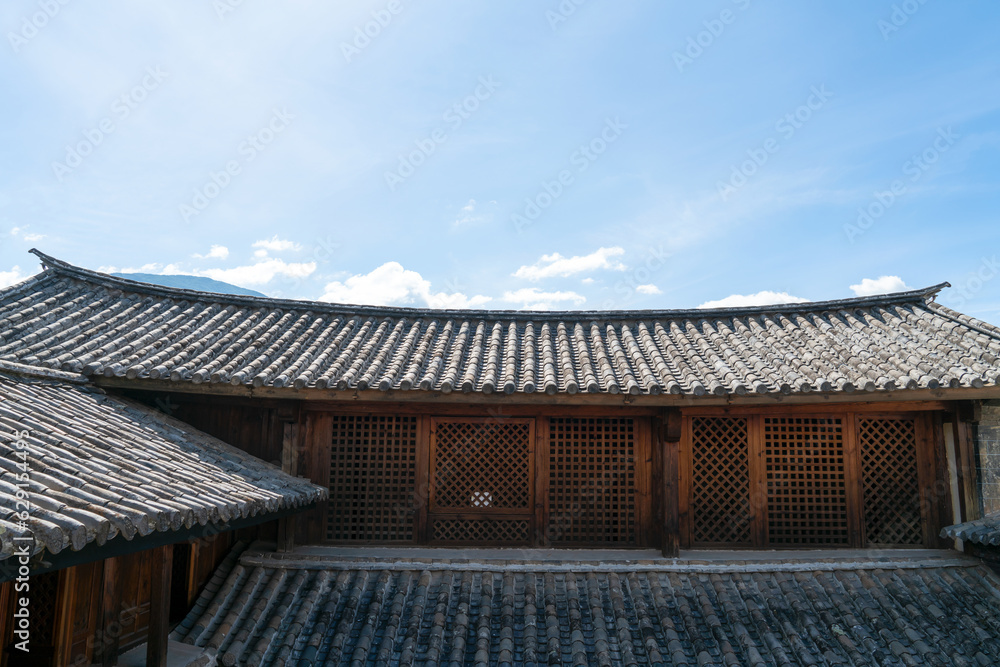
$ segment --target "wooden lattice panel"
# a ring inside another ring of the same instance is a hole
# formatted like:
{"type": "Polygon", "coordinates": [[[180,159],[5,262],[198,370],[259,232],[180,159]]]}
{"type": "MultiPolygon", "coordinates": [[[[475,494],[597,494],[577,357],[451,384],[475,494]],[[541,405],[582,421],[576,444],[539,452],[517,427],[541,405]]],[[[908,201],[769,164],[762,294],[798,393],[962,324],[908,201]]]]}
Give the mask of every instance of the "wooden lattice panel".
{"type": "Polygon", "coordinates": [[[692,540],[695,545],[747,545],[751,543],[748,432],[748,424],[746,418],[714,417],[696,417],[692,419],[691,486],[691,506],[692,540]]]}
{"type": "Polygon", "coordinates": [[[547,536],[553,543],[608,543],[624,545],[634,544],[636,540],[635,456],[634,419],[584,418],[551,418],[549,424],[549,521],[547,536]]]}
{"type": "Polygon", "coordinates": [[[842,418],[790,417],[765,417],[763,422],[768,501],[768,537],[771,545],[847,545],[849,541],[847,513],[845,461],[842,418]]]}
{"type": "Polygon", "coordinates": [[[923,536],[915,423],[912,419],[858,418],[858,433],[861,459],[866,535],[867,543],[875,545],[918,545],[923,543],[923,536]]]}
{"type": "Polygon", "coordinates": [[[442,421],[435,422],[433,479],[434,487],[432,509],[465,510],[531,509],[531,428],[529,422],[510,420],[456,421],[442,421]]]}
{"type": "Polygon", "coordinates": [[[433,523],[433,541],[441,543],[467,544],[471,543],[492,544],[514,544],[521,545],[528,544],[531,536],[529,519],[436,519],[433,523]]]}
{"type": "Polygon", "coordinates": [[[414,539],[414,506],[416,482],[417,418],[410,416],[355,415],[334,415],[330,479],[330,497],[327,516],[327,540],[335,541],[409,541],[414,539]]]}

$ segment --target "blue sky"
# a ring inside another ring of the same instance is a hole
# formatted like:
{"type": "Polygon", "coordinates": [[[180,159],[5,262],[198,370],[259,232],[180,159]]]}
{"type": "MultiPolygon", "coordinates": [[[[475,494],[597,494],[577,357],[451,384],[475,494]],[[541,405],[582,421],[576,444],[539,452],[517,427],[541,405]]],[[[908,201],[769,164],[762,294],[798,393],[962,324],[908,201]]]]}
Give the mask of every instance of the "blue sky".
{"type": "Polygon", "coordinates": [[[10,284],[38,270],[30,246],[90,269],[200,274],[277,296],[386,304],[500,308],[663,308],[843,297],[951,281],[941,302],[1000,324],[1000,131],[1000,5],[986,0],[822,3],[739,1],[610,3],[594,0],[488,3],[382,0],[349,3],[224,0],[83,3],[78,0],[7,0],[0,9],[0,91],[0,284],[10,284]]]}

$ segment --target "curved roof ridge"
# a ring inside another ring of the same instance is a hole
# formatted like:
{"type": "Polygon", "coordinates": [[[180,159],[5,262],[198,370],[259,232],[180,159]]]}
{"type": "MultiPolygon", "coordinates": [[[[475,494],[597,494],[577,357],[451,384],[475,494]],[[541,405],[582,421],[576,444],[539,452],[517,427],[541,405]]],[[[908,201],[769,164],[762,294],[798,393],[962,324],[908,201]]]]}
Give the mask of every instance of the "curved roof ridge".
{"type": "Polygon", "coordinates": [[[952,286],[947,282],[920,289],[881,295],[832,300],[741,307],[704,309],[700,308],[676,309],[529,311],[518,310],[447,309],[377,306],[224,294],[156,285],[110,275],[79,267],[45,254],[33,247],[29,252],[37,256],[46,268],[58,274],[127,291],[181,299],[246,306],[277,308],[322,312],[342,312],[379,317],[448,318],[537,321],[552,320],[620,319],[708,319],[776,313],[812,312],[930,301],[943,289],[952,286]]]}

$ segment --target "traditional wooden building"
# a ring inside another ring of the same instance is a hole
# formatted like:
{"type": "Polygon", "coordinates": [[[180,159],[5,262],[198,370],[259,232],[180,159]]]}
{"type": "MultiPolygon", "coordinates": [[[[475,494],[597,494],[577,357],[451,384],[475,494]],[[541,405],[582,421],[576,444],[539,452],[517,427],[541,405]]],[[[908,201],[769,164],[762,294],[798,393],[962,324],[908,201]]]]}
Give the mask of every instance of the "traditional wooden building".
{"type": "Polygon", "coordinates": [[[200,664],[378,664],[415,662],[593,664],[853,664],[936,661],[949,651],[971,665],[1000,662],[1000,584],[988,569],[954,550],[971,520],[992,527],[987,501],[998,478],[989,454],[1000,389],[1000,329],[946,308],[933,299],[946,285],[898,294],[827,302],[719,310],[530,313],[382,308],[208,294],[142,284],[81,269],[39,253],[46,271],[0,294],[0,360],[79,376],[114,396],[151,406],[329,491],[329,499],[254,536],[274,540],[276,554],[259,545],[230,558],[174,633],[175,640],[203,650],[200,664]]]}

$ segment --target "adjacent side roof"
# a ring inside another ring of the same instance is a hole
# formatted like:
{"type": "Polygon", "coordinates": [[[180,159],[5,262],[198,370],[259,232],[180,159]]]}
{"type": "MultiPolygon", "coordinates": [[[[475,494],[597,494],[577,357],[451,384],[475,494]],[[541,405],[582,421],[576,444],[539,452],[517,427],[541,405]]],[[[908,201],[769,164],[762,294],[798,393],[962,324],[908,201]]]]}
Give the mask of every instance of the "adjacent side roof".
{"type": "Polygon", "coordinates": [[[940,536],[986,546],[1000,547],[1000,512],[994,512],[980,519],[950,526],[943,528],[940,536]]]}
{"type": "Polygon", "coordinates": [[[36,252],[48,269],[31,280],[0,293],[0,358],[90,375],[257,387],[462,392],[729,395],[984,387],[1000,384],[1000,329],[934,303],[934,295],[946,285],[886,296],[767,307],[705,310],[544,312],[462,311],[370,307],[211,294],[138,283],[81,269],[36,252]]]}
{"type": "Polygon", "coordinates": [[[582,564],[469,563],[465,565],[378,562],[290,564],[264,554],[247,553],[224,564],[172,638],[204,649],[203,656],[191,664],[253,665],[552,665],[1000,665],[1000,582],[988,568],[971,559],[941,559],[937,562],[835,562],[748,564],[739,563],[629,564],[598,566],[582,564]]]}
{"type": "Polygon", "coordinates": [[[120,535],[126,539],[213,523],[222,523],[309,505],[326,497],[326,490],[285,474],[273,466],[141,404],[113,397],[64,373],[31,369],[0,361],[0,559],[7,558],[27,544],[29,553],[77,551],[92,543],[102,544],[120,535]],[[27,506],[27,521],[19,515],[27,506]]]}

